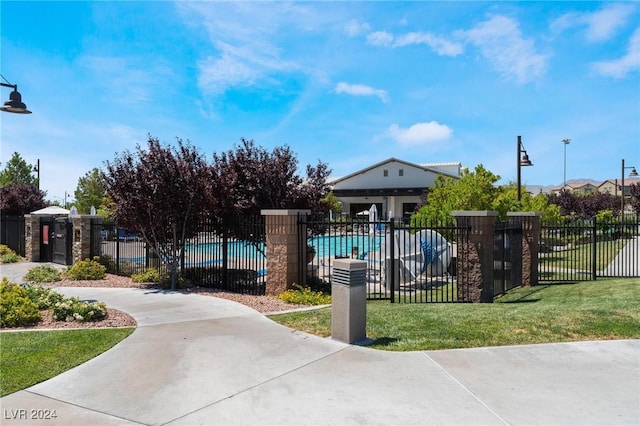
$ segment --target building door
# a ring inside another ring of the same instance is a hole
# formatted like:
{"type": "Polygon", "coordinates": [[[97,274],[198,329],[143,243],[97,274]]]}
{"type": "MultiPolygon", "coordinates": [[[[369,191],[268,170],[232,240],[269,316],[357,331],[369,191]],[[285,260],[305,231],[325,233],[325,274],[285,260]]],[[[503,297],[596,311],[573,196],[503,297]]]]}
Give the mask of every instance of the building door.
{"type": "Polygon", "coordinates": [[[72,224],[68,222],[68,218],[56,218],[54,225],[53,252],[53,262],[58,264],[65,265],[71,264],[71,236],[72,224]]]}
{"type": "Polygon", "coordinates": [[[40,262],[52,262],[53,258],[53,240],[55,235],[54,230],[54,220],[50,218],[46,217],[40,219],[40,262]]]}

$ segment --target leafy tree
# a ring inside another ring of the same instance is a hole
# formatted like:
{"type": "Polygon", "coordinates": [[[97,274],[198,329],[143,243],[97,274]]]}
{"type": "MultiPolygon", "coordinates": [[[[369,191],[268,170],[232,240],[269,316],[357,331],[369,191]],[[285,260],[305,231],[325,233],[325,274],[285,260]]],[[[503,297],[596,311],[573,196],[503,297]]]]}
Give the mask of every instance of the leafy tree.
{"type": "Polygon", "coordinates": [[[616,214],[620,214],[620,199],[614,195],[606,193],[599,193],[584,195],[578,195],[568,191],[562,191],[558,194],[552,194],[548,197],[551,204],[559,205],[561,216],[566,216],[583,219],[595,217],[598,212],[609,210],[616,214]]]}
{"type": "Polygon", "coordinates": [[[421,223],[440,222],[444,223],[452,221],[451,212],[457,210],[492,210],[494,206],[494,201],[500,190],[493,185],[501,178],[487,170],[480,164],[472,171],[463,168],[459,179],[441,176],[436,177],[435,186],[431,188],[427,196],[427,203],[421,207],[411,218],[412,224],[421,223]]]}
{"type": "Polygon", "coordinates": [[[556,221],[560,219],[560,208],[556,205],[549,203],[547,196],[541,193],[534,196],[528,192],[524,191],[521,194],[521,200],[517,201],[517,186],[514,184],[498,187],[493,204],[492,209],[498,212],[500,218],[505,218],[507,212],[540,212],[542,220],[549,221],[556,221]]]}
{"type": "Polygon", "coordinates": [[[540,193],[533,196],[527,193],[522,193],[522,211],[529,212],[541,212],[541,219],[552,222],[556,222],[560,220],[561,216],[559,207],[549,202],[547,195],[540,193]]]}
{"type": "Polygon", "coordinates": [[[94,168],[78,180],[78,184],[74,194],[76,201],[75,205],[79,213],[88,214],[92,206],[98,209],[103,201],[105,194],[105,188],[102,173],[98,168],[94,168]]]}
{"type": "Polygon", "coordinates": [[[596,216],[600,211],[613,211],[620,212],[620,199],[614,195],[609,193],[596,193],[594,194],[590,194],[578,197],[579,203],[579,208],[578,215],[582,218],[591,218],[596,216]]]}
{"type": "Polygon", "coordinates": [[[472,171],[463,168],[459,179],[440,176],[436,178],[434,187],[429,190],[425,202],[411,218],[411,224],[446,223],[454,222],[450,212],[457,210],[492,210],[498,212],[498,219],[505,219],[507,212],[540,212],[542,217],[546,220],[557,220],[560,216],[560,208],[556,205],[550,204],[544,194],[532,195],[526,191],[521,193],[521,200],[517,200],[517,186],[513,184],[504,186],[494,186],[500,177],[485,169],[483,165],[479,165],[472,171]]]}
{"type": "Polygon", "coordinates": [[[106,171],[103,175],[107,194],[113,201],[113,214],[118,223],[131,231],[139,233],[144,240],[159,256],[169,268],[172,278],[171,288],[176,289],[179,260],[183,252],[185,239],[194,235],[197,230],[196,226],[204,208],[210,170],[204,158],[193,146],[178,139],[176,147],[162,145],[158,139],[149,135],[146,149],[138,145],[134,153],[126,151],[119,155],[111,162],[106,162],[106,171]]]}
{"type": "Polygon", "coordinates": [[[298,160],[288,146],[274,148],[272,152],[255,145],[254,141],[243,138],[233,149],[213,156],[212,173],[212,181],[210,202],[212,214],[217,217],[225,217],[241,215],[259,215],[262,209],[295,208],[310,208],[316,211],[320,210],[329,211],[320,201],[328,191],[326,180],[330,172],[325,164],[320,162],[316,167],[308,166],[306,180],[299,176],[297,170],[298,160]]]}
{"type": "Polygon", "coordinates": [[[259,215],[262,209],[298,208],[311,209],[314,213],[328,212],[328,206],[320,201],[329,192],[326,180],[330,172],[326,164],[320,162],[315,167],[308,165],[306,169],[306,180],[299,176],[297,168],[298,162],[295,155],[288,146],[274,148],[271,152],[255,145],[254,141],[242,138],[240,144],[229,151],[214,155],[211,167],[211,184],[209,190],[209,212],[213,217],[222,219],[228,231],[240,239],[257,242],[265,239],[263,234],[241,234],[242,230],[237,220],[243,216],[259,215]]]}
{"type": "Polygon", "coordinates": [[[6,164],[4,170],[0,171],[0,186],[4,187],[4,186],[12,184],[22,184],[39,186],[37,178],[33,176],[32,172],[34,169],[33,165],[28,164],[21,156],[18,152],[14,152],[12,157],[6,164]]]}
{"type": "Polygon", "coordinates": [[[556,205],[560,207],[560,214],[563,216],[575,215],[578,210],[579,212],[579,204],[578,197],[570,191],[562,190],[561,192],[548,195],[549,202],[556,205]]]}
{"type": "Polygon", "coordinates": [[[96,213],[100,216],[106,221],[115,221],[115,206],[113,200],[109,196],[105,195],[102,200],[98,209],[96,213]]]}
{"type": "Polygon", "coordinates": [[[333,191],[329,191],[326,196],[321,199],[321,203],[325,204],[328,210],[330,211],[336,216],[340,215],[342,208],[342,204],[334,193],[333,191]]]}
{"type": "Polygon", "coordinates": [[[9,184],[0,188],[0,209],[3,215],[23,215],[45,207],[44,198],[47,192],[40,190],[35,184],[9,184]]]}

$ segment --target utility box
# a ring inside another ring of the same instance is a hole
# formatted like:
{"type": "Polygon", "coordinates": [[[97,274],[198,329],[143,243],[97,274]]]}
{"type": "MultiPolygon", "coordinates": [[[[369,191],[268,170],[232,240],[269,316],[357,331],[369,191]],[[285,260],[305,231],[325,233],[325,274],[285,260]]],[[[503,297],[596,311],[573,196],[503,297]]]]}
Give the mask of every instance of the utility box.
{"type": "Polygon", "coordinates": [[[352,344],[366,341],[366,273],[367,261],[348,259],[335,259],[334,264],[332,282],[332,339],[352,344]]]}

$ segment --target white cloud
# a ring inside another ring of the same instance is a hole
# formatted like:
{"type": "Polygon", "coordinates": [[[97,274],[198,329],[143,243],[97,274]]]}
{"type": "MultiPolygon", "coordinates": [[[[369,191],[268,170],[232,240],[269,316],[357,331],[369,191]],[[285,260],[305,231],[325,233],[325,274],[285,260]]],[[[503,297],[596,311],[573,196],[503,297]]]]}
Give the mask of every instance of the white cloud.
{"type": "Polygon", "coordinates": [[[354,37],[367,32],[370,31],[370,26],[368,23],[364,22],[361,23],[355,20],[351,20],[346,24],[344,29],[346,34],[350,37],[354,37]]]}
{"type": "Polygon", "coordinates": [[[599,74],[616,78],[624,78],[627,74],[636,70],[640,70],[640,28],[637,28],[630,39],[626,55],[616,60],[596,62],[592,64],[593,70],[599,74]]]}
{"type": "Polygon", "coordinates": [[[544,74],[547,64],[547,57],[536,52],[535,46],[532,40],[523,38],[517,22],[507,17],[501,16],[494,16],[471,29],[460,33],[466,40],[479,48],[484,57],[488,59],[499,72],[506,76],[515,77],[518,82],[523,83],[531,81],[544,74]]]}
{"type": "Polygon", "coordinates": [[[453,132],[449,127],[436,121],[417,123],[407,128],[402,128],[395,124],[391,125],[387,131],[387,135],[403,146],[416,146],[430,144],[446,140],[450,138],[453,132]]]}
{"type": "Polygon", "coordinates": [[[464,52],[463,46],[459,43],[453,42],[439,36],[429,33],[412,32],[396,36],[390,33],[383,31],[378,31],[369,34],[367,37],[367,43],[374,46],[391,47],[395,48],[400,47],[423,44],[428,46],[440,56],[456,56],[464,52]]]}
{"type": "Polygon", "coordinates": [[[341,82],[336,85],[335,92],[339,94],[343,93],[356,96],[376,96],[380,98],[384,103],[388,102],[388,95],[387,91],[381,89],[377,89],[364,85],[354,84],[350,84],[341,82]]]}
{"type": "Polygon", "coordinates": [[[411,32],[397,37],[396,38],[394,45],[399,47],[408,45],[421,44],[425,44],[435,51],[438,55],[445,56],[456,56],[462,54],[464,49],[462,45],[458,43],[452,42],[441,37],[428,33],[411,32]]]}
{"type": "Polygon", "coordinates": [[[227,88],[241,84],[246,85],[250,85],[254,83],[256,79],[260,77],[260,72],[236,56],[225,53],[219,58],[209,57],[199,63],[200,73],[198,81],[200,86],[204,91],[215,94],[224,92],[227,88]]]}
{"type": "Polygon", "coordinates": [[[97,82],[106,87],[115,87],[126,88],[126,96],[120,91],[106,91],[106,96],[116,103],[132,105],[147,103],[153,101],[153,92],[165,85],[166,80],[170,80],[173,76],[171,68],[161,63],[152,63],[142,62],[139,58],[127,57],[114,57],[89,55],[79,58],[79,64],[91,72],[97,82]]]}
{"type": "Polygon", "coordinates": [[[263,82],[273,83],[275,74],[281,72],[300,72],[302,67],[293,60],[286,58],[283,50],[280,46],[282,28],[310,31],[322,25],[318,20],[310,7],[293,3],[231,2],[212,3],[206,2],[179,2],[177,6],[185,21],[194,26],[203,26],[208,35],[215,54],[210,54],[198,62],[200,88],[206,93],[219,94],[232,87],[243,86],[250,86],[263,82]]]}
{"type": "Polygon", "coordinates": [[[379,31],[371,33],[367,36],[367,43],[374,46],[380,46],[387,47],[392,45],[394,39],[393,35],[387,32],[383,31],[379,31]]]}
{"type": "Polygon", "coordinates": [[[614,3],[606,6],[595,12],[587,13],[571,12],[563,15],[551,22],[550,27],[553,32],[560,32],[573,27],[579,27],[584,26],[587,40],[591,42],[604,41],[608,40],[615,36],[618,30],[624,26],[635,9],[633,4],[614,3]]]}

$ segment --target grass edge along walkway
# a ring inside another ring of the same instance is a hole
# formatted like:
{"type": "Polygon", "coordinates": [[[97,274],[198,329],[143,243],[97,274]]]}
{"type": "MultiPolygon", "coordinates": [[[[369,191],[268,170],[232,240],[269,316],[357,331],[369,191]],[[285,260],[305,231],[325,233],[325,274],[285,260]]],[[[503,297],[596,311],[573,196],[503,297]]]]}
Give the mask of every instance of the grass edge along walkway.
{"type": "Polygon", "coordinates": [[[1,346],[0,357],[0,396],[4,396],[42,382],[85,362],[108,350],[127,337],[134,331],[135,327],[119,328],[79,329],[4,332],[0,333],[1,346]]]}
{"type": "MultiPolygon", "coordinates": [[[[640,278],[617,278],[581,282],[573,284],[545,285],[515,289],[491,304],[450,304],[438,303],[416,304],[393,304],[383,301],[368,301],[367,306],[367,337],[375,341],[369,348],[397,351],[430,350],[597,340],[633,339],[640,338],[640,278]]],[[[324,337],[331,336],[331,307],[319,310],[272,315],[271,319],[290,328],[324,337]]]]}

